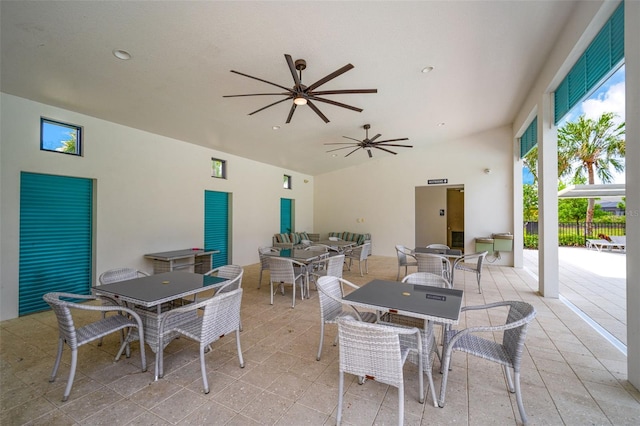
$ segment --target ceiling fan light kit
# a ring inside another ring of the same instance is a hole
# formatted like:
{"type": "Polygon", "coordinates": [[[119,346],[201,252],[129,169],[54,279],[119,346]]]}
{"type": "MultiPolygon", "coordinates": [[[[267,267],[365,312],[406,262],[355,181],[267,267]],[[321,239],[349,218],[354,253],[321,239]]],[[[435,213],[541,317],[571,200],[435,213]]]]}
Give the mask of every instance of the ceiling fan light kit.
{"type": "Polygon", "coordinates": [[[408,138],[399,138],[376,141],[382,134],[378,134],[371,138],[368,137],[368,131],[371,127],[370,124],[365,124],[363,127],[366,133],[365,139],[361,140],[345,136],[343,137],[357,142],[335,143],[327,143],[324,145],[348,145],[343,147],[330,150],[326,152],[332,152],[344,149],[355,148],[344,156],[347,157],[355,152],[359,149],[363,149],[367,151],[369,158],[373,158],[372,148],[381,150],[391,154],[396,155],[397,153],[386,148],[395,147],[413,148],[413,145],[394,144],[390,142],[395,142],[408,140],[408,138]]]}
{"type": "Polygon", "coordinates": [[[377,89],[358,89],[328,90],[322,91],[316,89],[333,79],[355,67],[350,63],[337,70],[327,75],[309,86],[302,84],[302,71],[307,68],[305,59],[299,59],[294,62],[289,54],[284,54],[285,58],[294,81],[294,87],[290,88],[256,77],[233,70],[231,72],[239,75],[266,83],[284,90],[284,92],[270,93],[259,93],[235,95],[226,95],[222,97],[272,96],[285,96],[285,98],[272,103],[250,113],[250,116],[270,107],[289,100],[293,100],[286,123],[290,123],[297,106],[308,105],[326,124],[330,121],[319,109],[314,102],[320,102],[356,111],[361,112],[361,108],[356,107],[332,100],[321,97],[326,95],[349,94],[377,93],[377,89]]]}

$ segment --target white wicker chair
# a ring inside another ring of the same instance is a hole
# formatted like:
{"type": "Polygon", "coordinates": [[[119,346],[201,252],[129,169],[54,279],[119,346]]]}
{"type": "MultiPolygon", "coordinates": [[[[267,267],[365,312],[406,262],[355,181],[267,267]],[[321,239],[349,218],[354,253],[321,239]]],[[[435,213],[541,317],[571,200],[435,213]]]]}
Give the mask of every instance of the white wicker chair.
{"type": "Polygon", "coordinates": [[[258,288],[260,290],[263,271],[269,270],[269,258],[272,257],[267,254],[270,253],[275,253],[279,252],[279,249],[272,247],[260,247],[258,250],[259,257],[261,265],[258,288]]]}
{"type": "MultiPolygon", "coordinates": [[[[244,362],[242,354],[240,338],[240,308],[243,289],[239,288],[232,291],[222,293],[206,300],[183,307],[174,309],[166,312],[161,320],[159,330],[160,347],[164,346],[163,337],[169,333],[176,332],[196,341],[199,342],[200,361],[204,393],[209,393],[209,387],[206,372],[205,357],[205,348],[230,333],[235,332],[238,357],[240,367],[244,369],[244,362]],[[166,328],[168,318],[176,314],[198,309],[204,308],[203,315],[196,317],[189,321],[172,325],[170,328],[166,328]]],[[[156,376],[163,377],[163,351],[159,351],[156,357],[156,376]]]]}
{"type": "Polygon", "coordinates": [[[418,264],[417,269],[418,272],[429,272],[443,277],[453,285],[450,274],[451,274],[451,262],[445,257],[441,255],[428,253],[414,253],[418,264]]]}
{"type": "Polygon", "coordinates": [[[127,358],[130,354],[129,344],[132,329],[136,327],[139,331],[142,372],[147,371],[142,321],[138,314],[134,311],[125,307],[114,304],[101,306],[77,303],[62,299],[82,300],[86,301],[97,300],[96,296],[72,294],[68,293],[52,292],[44,295],[43,299],[50,305],[56,316],[58,322],[59,334],[57,355],[49,382],[54,382],[56,377],[65,343],[71,348],[71,365],[66,387],[63,396],[63,401],[67,401],[72,387],[76,371],[78,347],[101,338],[109,334],[126,329],[129,330],[115,359],[118,360],[122,352],[126,348],[127,358]],[[107,316],[95,322],[77,328],[73,318],[72,310],[96,311],[101,313],[110,312],[118,312],[118,314],[107,316]]]}
{"type": "Polygon", "coordinates": [[[350,270],[353,260],[357,260],[359,265],[360,275],[363,276],[362,264],[364,261],[365,267],[365,271],[368,275],[368,257],[370,253],[371,242],[366,242],[361,245],[349,250],[345,254],[345,258],[349,259],[348,270],[350,270]]]}
{"type": "Polygon", "coordinates": [[[339,383],[337,415],[337,424],[341,425],[344,388],[344,374],[349,373],[358,376],[360,381],[364,378],[397,387],[398,391],[398,409],[399,425],[403,425],[404,415],[404,383],[403,366],[410,351],[417,353],[417,358],[420,362],[418,373],[420,403],[424,403],[424,387],[421,361],[422,355],[421,332],[416,328],[403,328],[386,325],[372,324],[356,321],[352,318],[340,318],[338,322],[339,344],[339,383]],[[412,347],[405,344],[411,341],[415,343],[412,347]],[[412,339],[402,339],[401,336],[411,336],[412,339]]]}
{"type": "MultiPolygon", "coordinates": [[[[338,319],[347,316],[356,317],[358,320],[372,323],[377,321],[377,314],[365,311],[361,312],[349,304],[343,303],[344,291],[343,285],[356,289],[359,287],[348,281],[332,275],[328,275],[319,278],[317,282],[317,286],[319,294],[321,327],[320,328],[320,339],[318,351],[316,360],[320,361],[324,339],[324,330],[325,324],[336,324],[338,319]]],[[[336,346],[338,336],[336,335],[333,345],[336,346]]]]}
{"type": "MultiPolygon", "coordinates": [[[[484,305],[463,307],[461,311],[484,310],[506,307],[508,308],[507,318],[504,325],[471,327],[460,330],[447,330],[445,337],[445,348],[442,366],[442,380],[439,406],[444,408],[447,380],[453,351],[462,351],[502,365],[507,378],[508,389],[511,393],[515,393],[522,423],[527,424],[527,419],[522,400],[520,384],[520,371],[522,356],[528,325],[536,317],[536,309],[528,303],[519,301],[505,301],[484,305]],[[488,333],[495,333],[502,332],[502,341],[484,338],[473,333],[488,333]],[[513,378],[509,369],[513,369],[513,378]]],[[[495,319],[495,314],[490,317],[495,319]]]]}
{"type": "Polygon", "coordinates": [[[445,249],[447,250],[451,248],[445,244],[441,244],[435,243],[434,244],[430,244],[425,247],[428,248],[441,249],[445,249]]]}
{"type": "Polygon", "coordinates": [[[311,263],[308,266],[310,273],[310,278],[315,282],[317,288],[317,278],[324,276],[332,276],[342,278],[345,256],[341,254],[320,259],[311,263]]]}
{"type": "Polygon", "coordinates": [[[283,295],[284,295],[284,284],[291,284],[293,288],[292,305],[293,309],[295,306],[296,283],[300,282],[300,287],[301,301],[304,297],[305,289],[307,287],[306,282],[307,273],[306,272],[306,265],[289,258],[285,258],[273,256],[269,257],[270,281],[270,302],[273,306],[274,284],[279,286],[283,295]]]}
{"type": "Polygon", "coordinates": [[[477,280],[479,293],[482,293],[481,286],[481,280],[482,268],[484,260],[488,252],[484,250],[484,252],[473,253],[464,255],[454,261],[451,280],[453,286],[453,271],[458,270],[465,271],[475,273],[477,280]]]}
{"type": "Polygon", "coordinates": [[[405,246],[401,245],[396,245],[395,247],[397,255],[398,265],[398,271],[397,275],[396,280],[400,280],[400,274],[402,266],[405,268],[405,276],[408,272],[408,267],[418,267],[417,261],[415,257],[405,246]]]}
{"type": "Polygon", "coordinates": [[[204,274],[210,276],[217,276],[221,278],[225,278],[232,281],[225,284],[217,289],[215,295],[241,288],[242,284],[242,279],[244,270],[241,266],[237,265],[224,265],[217,268],[211,270],[204,274]],[[234,279],[239,277],[239,279],[234,279]]]}

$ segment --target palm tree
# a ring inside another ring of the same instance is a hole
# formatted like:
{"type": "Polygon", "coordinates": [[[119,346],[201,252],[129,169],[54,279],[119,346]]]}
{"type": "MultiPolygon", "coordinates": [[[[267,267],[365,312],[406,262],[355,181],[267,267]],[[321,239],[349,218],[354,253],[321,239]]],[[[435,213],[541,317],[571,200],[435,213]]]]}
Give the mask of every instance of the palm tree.
{"type": "MultiPolygon", "coordinates": [[[[572,175],[571,181],[584,181],[586,173],[587,184],[591,185],[595,184],[595,175],[603,183],[610,183],[612,179],[611,169],[621,173],[624,169],[625,145],[625,123],[616,124],[613,119],[617,116],[613,113],[603,113],[597,120],[587,119],[583,114],[574,122],[568,122],[562,127],[558,129],[558,157],[560,177],[572,175]],[[564,170],[560,169],[561,162],[568,166],[564,170]]],[[[593,219],[595,199],[589,198],[586,216],[587,225],[589,228],[593,219]]]]}

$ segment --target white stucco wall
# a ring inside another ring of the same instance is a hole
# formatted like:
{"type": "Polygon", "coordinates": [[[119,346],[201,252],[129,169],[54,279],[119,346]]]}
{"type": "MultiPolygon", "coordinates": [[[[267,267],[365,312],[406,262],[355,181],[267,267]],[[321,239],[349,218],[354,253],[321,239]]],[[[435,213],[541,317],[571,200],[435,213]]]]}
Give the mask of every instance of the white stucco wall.
{"type": "MultiPolygon", "coordinates": [[[[340,231],[367,232],[372,234],[373,254],[395,257],[395,244],[409,245],[415,241],[415,187],[426,186],[429,179],[447,178],[449,185],[465,185],[465,251],[473,252],[475,248],[474,238],[500,232],[513,232],[513,138],[511,127],[507,126],[451,142],[421,146],[421,141],[411,140],[416,149],[402,151],[395,157],[381,155],[362,165],[316,176],[315,187],[315,216],[314,229],[318,232],[340,231]],[[491,168],[491,174],[484,174],[485,168],[491,168]],[[357,218],[365,218],[364,222],[357,223],[357,218]]],[[[502,253],[502,258],[495,264],[512,265],[512,253],[502,253]]]]}
{"type": "Polygon", "coordinates": [[[298,230],[313,231],[313,177],[223,153],[5,94],[0,94],[1,140],[0,150],[1,178],[0,230],[1,240],[0,269],[0,320],[16,317],[18,310],[19,211],[20,172],[24,171],[96,179],[95,264],[96,274],[113,267],[132,267],[151,271],[151,262],[143,258],[144,254],[203,245],[204,190],[232,192],[232,207],[233,239],[231,257],[233,263],[244,265],[258,263],[257,246],[270,245],[273,233],[279,232],[280,198],[295,198],[295,223],[298,230]],[[40,116],[84,126],[84,157],[40,151],[40,116]],[[211,178],[211,157],[227,160],[228,180],[211,178]],[[283,173],[293,177],[293,190],[282,188],[283,173]]]}

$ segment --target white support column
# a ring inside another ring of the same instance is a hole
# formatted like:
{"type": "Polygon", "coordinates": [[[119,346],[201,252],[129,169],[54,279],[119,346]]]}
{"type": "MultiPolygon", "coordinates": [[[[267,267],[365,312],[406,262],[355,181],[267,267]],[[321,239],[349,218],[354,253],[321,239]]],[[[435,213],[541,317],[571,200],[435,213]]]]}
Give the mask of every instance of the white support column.
{"type": "Polygon", "coordinates": [[[640,179],[640,123],[640,64],[640,24],[640,1],[625,1],[625,45],[626,91],[626,195],[627,285],[627,351],[628,381],[640,390],[640,311],[638,307],[640,303],[640,179]]]}
{"type": "Polygon", "coordinates": [[[538,273],[539,281],[539,291],[544,297],[559,298],[559,272],[558,249],[558,200],[557,195],[558,187],[557,148],[557,129],[554,123],[554,114],[551,94],[543,94],[538,109],[538,158],[539,236],[539,269],[538,273]]]}

